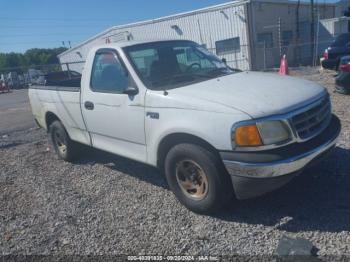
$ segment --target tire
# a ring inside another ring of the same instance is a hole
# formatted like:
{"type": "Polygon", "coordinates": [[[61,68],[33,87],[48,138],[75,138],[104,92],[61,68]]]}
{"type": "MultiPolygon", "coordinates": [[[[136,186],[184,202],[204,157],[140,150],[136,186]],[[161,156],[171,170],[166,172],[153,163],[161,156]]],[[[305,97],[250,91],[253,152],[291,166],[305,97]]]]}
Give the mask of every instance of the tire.
{"type": "Polygon", "coordinates": [[[339,93],[345,95],[349,95],[350,93],[350,91],[344,87],[338,86],[336,86],[336,89],[335,89],[337,93],[339,93]]]}
{"type": "Polygon", "coordinates": [[[218,157],[210,151],[201,146],[192,144],[179,144],[170,149],[165,160],[165,173],[168,184],[170,188],[181,203],[190,210],[202,214],[212,214],[220,210],[233,196],[233,189],[231,180],[223,165],[218,157]],[[189,180],[194,173],[194,182],[189,180]],[[195,182],[197,189],[192,189],[194,185],[195,182]],[[191,174],[189,177],[183,174],[191,174]]]}
{"type": "Polygon", "coordinates": [[[71,140],[63,125],[60,121],[55,121],[50,125],[49,130],[49,138],[53,147],[59,158],[66,161],[71,162],[77,158],[79,153],[79,147],[77,143],[71,140]]]}
{"type": "Polygon", "coordinates": [[[335,71],[339,72],[339,70],[341,59],[339,58],[336,63],[335,66],[335,71]]]}

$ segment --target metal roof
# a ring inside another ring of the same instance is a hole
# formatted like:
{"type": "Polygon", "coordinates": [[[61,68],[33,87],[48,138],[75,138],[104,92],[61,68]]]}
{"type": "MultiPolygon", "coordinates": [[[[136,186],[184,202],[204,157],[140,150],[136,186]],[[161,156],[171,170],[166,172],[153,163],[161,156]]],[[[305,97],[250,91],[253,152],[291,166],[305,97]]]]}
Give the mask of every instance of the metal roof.
{"type": "Polygon", "coordinates": [[[337,17],[325,19],[319,20],[323,22],[334,21],[350,21],[350,17],[343,16],[341,17],[337,17]]]}
{"type": "MultiPolygon", "coordinates": [[[[139,26],[149,24],[165,21],[166,20],[179,18],[191,15],[194,15],[207,12],[214,11],[233,6],[237,6],[242,5],[248,3],[257,2],[262,3],[285,4],[297,4],[297,1],[287,0],[234,0],[229,2],[212,6],[207,7],[195,10],[162,17],[154,19],[136,22],[122,25],[114,26],[92,37],[72,48],[71,48],[57,56],[60,57],[71,52],[92,41],[104,36],[110,32],[116,30],[139,26]]],[[[337,5],[335,3],[331,3],[321,4],[318,5],[335,6],[337,5]]],[[[303,5],[310,5],[310,2],[305,2],[302,0],[301,3],[303,5]]]]}
{"type": "Polygon", "coordinates": [[[159,42],[176,41],[188,41],[192,42],[191,40],[179,39],[154,39],[152,40],[147,40],[139,41],[133,40],[127,41],[123,41],[111,43],[99,45],[99,47],[97,48],[104,47],[119,47],[121,48],[131,46],[148,43],[159,42]]]}

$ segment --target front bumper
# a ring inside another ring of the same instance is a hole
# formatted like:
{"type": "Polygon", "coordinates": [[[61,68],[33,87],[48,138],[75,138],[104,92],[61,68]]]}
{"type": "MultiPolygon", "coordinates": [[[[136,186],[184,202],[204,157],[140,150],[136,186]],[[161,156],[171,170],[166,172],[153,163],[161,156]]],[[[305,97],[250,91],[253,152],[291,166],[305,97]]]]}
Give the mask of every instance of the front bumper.
{"type": "Polygon", "coordinates": [[[231,177],[237,199],[245,199],[255,197],[274,190],[282,186],[287,183],[304,169],[327,154],[335,145],[341,129],[341,125],[339,119],[334,115],[328,127],[318,136],[306,142],[298,144],[298,143],[279,148],[266,151],[254,152],[221,152],[220,154],[227,170],[231,177]]]}
{"type": "Polygon", "coordinates": [[[328,69],[332,69],[330,70],[336,69],[336,68],[338,65],[339,64],[339,60],[337,59],[326,59],[322,61],[321,64],[323,68],[328,69]]]}

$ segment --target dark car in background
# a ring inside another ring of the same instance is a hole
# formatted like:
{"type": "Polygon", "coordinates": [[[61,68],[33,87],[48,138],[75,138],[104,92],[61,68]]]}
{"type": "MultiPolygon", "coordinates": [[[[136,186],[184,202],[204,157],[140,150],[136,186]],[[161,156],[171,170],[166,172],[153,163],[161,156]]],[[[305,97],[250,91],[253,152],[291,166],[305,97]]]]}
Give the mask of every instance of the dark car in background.
{"type": "Polygon", "coordinates": [[[350,94],[350,55],[348,56],[342,57],[340,62],[339,69],[339,73],[336,78],[336,90],[338,93],[345,94],[350,94]]]}
{"type": "Polygon", "coordinates": [[[331,45],[331,46],[326,49],[324,55],[324,59],[322,62],[322,67],[326,68],[327,69],[334,69],[338,70],[341,57],[348,55],[350,55],[350,33],[346,33],[338,36],[335,40],[331,45]]]}

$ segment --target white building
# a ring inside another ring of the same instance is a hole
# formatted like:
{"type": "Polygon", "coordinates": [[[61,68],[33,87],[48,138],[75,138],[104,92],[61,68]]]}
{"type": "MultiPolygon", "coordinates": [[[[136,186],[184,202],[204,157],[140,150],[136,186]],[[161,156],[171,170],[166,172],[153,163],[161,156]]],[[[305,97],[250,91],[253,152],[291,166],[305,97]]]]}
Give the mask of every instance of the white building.
{"type": "Polygon", "coordinates": [[[349,11],[350,11],[350,0],[342,0],[337,3],[336,13],[336,17],[340,17],[344,16],[344,12],[349,11]]]}
{"type": "Polygon", "coordinates": [[[324,27],[326,34],[327,34],[333,38],[341,34],[350,32],[350,17],[349,17],[341,16],[343,17],[339,17],[321,20],[320,24],[324,27]]]}
{"type": "MultiPolygon", "coordinates": [[[[294,58],[307,57],[306,53],[309,52],[309,47],[300,44],[310,41],[310,4],[303,1],[298,8],[297,1],[279,0],[236,0],[227,3],[192,11],[146,21],[113,27],[64,52],[58,56],[61,63],[67,63],[85,60],[86,55],[92,46],[99,45],[107,42],[135,40],[162,39],[185,39],[192,40],[205,46],[220,57],[225,58],[231,66],[244,70],[257,69],[274,66],[279,63],[281,53],[287,53],[292,62],[294,58]],[[297,24],[296,14],[297,7],[299,11],[299,20],[297,24]],[[294,48],[297,43],[298,48],[294,48]]],[[[336,9],[336,4],[320,4],[317,9],[321,19],[335,17],[336,9]]],[[[82,64],[69,65],[74,70],[81,71],[82,64]]]]}

